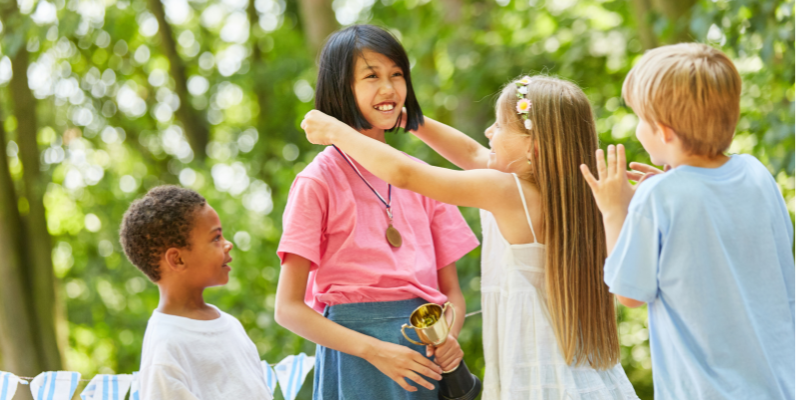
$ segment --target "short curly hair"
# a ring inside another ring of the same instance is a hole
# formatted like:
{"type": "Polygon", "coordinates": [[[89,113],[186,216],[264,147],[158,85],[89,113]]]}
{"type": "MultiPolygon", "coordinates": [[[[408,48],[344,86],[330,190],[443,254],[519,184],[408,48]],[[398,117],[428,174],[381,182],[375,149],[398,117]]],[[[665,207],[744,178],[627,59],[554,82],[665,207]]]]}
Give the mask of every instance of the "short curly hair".
{"type": "Polygon", "coordinates": [[[156,282],[160,279],[159,263],[162,255],[170,248],[190,247],[189,236],[194,224],[194,214],[206,204],[206,199],[195,191],[171,185],[163,185],[151,189],[144,197],[133,202],[124,215],[120,231],[120,242],[126,255],[130,262],[140,269],[151,281],[156,282]]]}

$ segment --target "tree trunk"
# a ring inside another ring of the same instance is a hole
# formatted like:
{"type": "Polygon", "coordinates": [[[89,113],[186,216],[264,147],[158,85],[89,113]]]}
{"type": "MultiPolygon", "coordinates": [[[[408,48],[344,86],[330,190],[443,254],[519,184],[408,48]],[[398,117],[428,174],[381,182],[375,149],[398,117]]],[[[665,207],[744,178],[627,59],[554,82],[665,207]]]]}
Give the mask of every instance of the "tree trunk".
{"type": "MultiPolygon", "coordinates": [[[[25,376],[33,376],[43,371],[37,355],[39,350],[34,338],[36,328],[35,313],[32,306],[33,296],[26,288],[30,287],[24,272],[25,256],[23,249],[23,233],[22,222],[18,212],[16,192],[4,152],[0,152],[0,252],[3,256],[3,260],[0,264],[0,349],[3,355],[2,370],[25,376]]],[[[3,124],[0,122],[0,149],[4,150],[7,144],[3,124]]]]}
{"type": "Polygon", "coordinates": [[[24,270],[28,277],[29,288],[32,295],[36,321],[33,334],[39,348],[38,357],[42,367],[51,370],[62,368],[61,355],[58,346],[55,318],[55,280],[51,256],[52,249],[50,236],[47,227],[43,199],[45,191],[45,185],[41,178],[37,140],[36,101],[28,86],[27,71],[29,64],[28,53],[24,47],[18,49],[16,54],[12,56],[12,78],[8,87],[18,125],[17,136],[23,169],[24,195],[29,204],[29,214],[23,217],[24,245],[27,266],[24,270]]]}
{"type": "Polygon", "coordinates": [[[161,0],[148,0],[148,6],[156,18],[159,24],[159,33],[162,44],[162,50],[169,60],[170,66],[170,75],[175,79],[175,91],[180,100],[180,105],[176,113],[176,117],[182,124],[188,141],[197,159],[201,160],[205,158],[206,147],[209,140],[209,130],[204,118],[190,106],[185,66],[177,51],[177,47],[171,27],[166,20],[164,8],[161,0]]]}
{"type": "Polygon", "coordinates": [[[644,50],[648,50],[658,46],[658,41],[652,28],[652,6],[650,0],[632,0],[632,7],[637,24],[637,28],[639,35],[639,39],[644,50]]]}
{"type": "Polygon", "coordinates": [[[315,54],[317,54],[330,34],[337,30],[339,26],[332,8],[332,2],[329,0],[300,0],[299,4],[301,15],[303,19],[303,27],[306,38],[309,44],[309,49],[315,54]]]}
{"type": "Polygon", "coordinates": [[[267,129],[268,99],[269,101],[268,90],[269,84],[266,69],[266,63],[263,57],[259,43],[260,39],[257,34],[259,27],[259,17],[255,5],[255,0],[249,0],[247,11],[250,27],[252,46],[251,64],[253,81],[253,90],[256,95],[259,111],[257,117],[257,131],[263,132],[267,129]]]}
{"type": "Polygon", "coordinates": [[[691,42],[696,39],[691,36],[690,29],[691,8],[696,4],[697,0],[652,0],[654,6],[657,11],[669,19],[672,30],[671,35],[667,39],[670,44],[684,42],[691,42]]]}

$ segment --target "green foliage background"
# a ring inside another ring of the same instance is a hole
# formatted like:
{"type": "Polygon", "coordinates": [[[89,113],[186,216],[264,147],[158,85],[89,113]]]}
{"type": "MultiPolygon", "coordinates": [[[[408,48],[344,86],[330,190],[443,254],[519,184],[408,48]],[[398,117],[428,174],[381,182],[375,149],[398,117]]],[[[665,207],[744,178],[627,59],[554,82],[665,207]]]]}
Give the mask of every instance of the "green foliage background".
{"type": "MultiPolygon", "coordinates": [[[[36,95],[42,168],[50,181],[45,198],[59,298],[66,317],[63,326],[67,367],[86,375],[137,371],[145,324],[158,299],[157,288],[124,258],[117,233],[121,217],[130,202],[157,184],[182,184],[200,191],[219,212],[229,239],[236,243],[230,284],[207,291],[207,300],[239,318],[264,359],[272,363],[302,351],[313,355],[315,346],[277,325],[272,318],[280,262],[274,253],[281,234],[281,216],[293,178],[322,148],[307,144],[298,123],[310,108],[316,74],[315,55],[306,45],[297,1],[257,0],[260,24],[236,36],[247,0],[192,0],[185,4],[186,17],[171,24],[190,78],[191,104],[210,123],[211,139],[205,160],[190,154],[175,118],[175,81],[168,75],[169,63],[144,0],[55,0],[58,21],[36,23],[41,1],[20,0],[21,16],[3,26],[0,50],[0,85],[7,86],[10,55],[27,49],[31,54],[30,84],[36,95]],[[250,55],[257,46],[264,63],[253,64],[250,55]]],[[[633,134],[637,119],[621,102],[620,91],[625,75],[645,49],[638,30],[641,24],[649,25],[662,44],[683,24],[695,39],[719,47],[735,60],[743,79],[742,117],[730,152],[755,154],[775,175],[794,219],[795,140],[794,1],[779,0],[702,0],[693,5],[686,19],[676,22],[652,12],[638,21],[628,0],[552,0],[442,1],[408,0],[334,0],[340,23],[367,22],[388,28],[400,38],[412,60],[412,77],[424,114],[454,126],[483,141],[483,130],[492,122],[494,97],[501,85],[521,74],[547,73],[577,82],[592,101],[602,144],[625,143],[630,160],[650,161],[633,134]]],[[[642,399],[653,398],[645,308],[619,311],[623,364],[642,399]]],[[[0,111],[10,142],[1,144],[17,183],[23,174],[15,139],[17,121],[9,102],[8,87],[0,87],[0,111]]],[[[480,309],[480,250],[475,250],[457,264],[469,311],[480,309]]],[[[472,372],[482,375],[481,318],[468,319],[460,339],[472,372]]],[[[434,165],[450,165],[410,134],[388,135],[389,143],[434,165]]],[[[477,210],[462,210],[475,233],[480,234],[477,210]]],[[[310,398],[310,377],[299,398],[310,398]]],[[[20,198],[19,210],[25,214],[28,200],[20,198]]]]}

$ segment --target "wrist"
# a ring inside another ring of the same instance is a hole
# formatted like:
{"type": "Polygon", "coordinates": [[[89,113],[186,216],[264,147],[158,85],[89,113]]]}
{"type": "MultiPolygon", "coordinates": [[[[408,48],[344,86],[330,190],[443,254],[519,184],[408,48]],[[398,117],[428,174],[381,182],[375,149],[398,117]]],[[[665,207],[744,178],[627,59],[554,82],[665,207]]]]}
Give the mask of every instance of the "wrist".
{"type": "Polygon", "coordinates": [[[371,359],[374,354],[376,354],[377,347],[380,345],[381,341],[371,337],[367,340],[361,341],[354,354],[352,354],[367,361],[371,363],[371,359]]]}

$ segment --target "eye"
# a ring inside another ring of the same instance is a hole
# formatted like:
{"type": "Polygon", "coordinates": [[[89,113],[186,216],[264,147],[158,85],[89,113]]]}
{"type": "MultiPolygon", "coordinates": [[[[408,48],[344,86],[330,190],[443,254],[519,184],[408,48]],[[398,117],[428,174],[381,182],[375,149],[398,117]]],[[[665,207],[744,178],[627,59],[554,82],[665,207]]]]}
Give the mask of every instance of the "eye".
{"type": "Polygon", "coordinates": [[[397,76],[402,77],[403,75],[403,73],[401,72],[397,72],[393,74],[393,76],[397,76]]]}
{"type": "Polygon", "coordinates": [[[366,75],[365,79],[376,78],[377,78],[377,75],[375,74],[371,74],[367,76],[366,75]]]}
{"type": "Polygon", "coordinates": [[[214,241],[220,241],[222,237],[221,235],[217,235],[216,237],[215,235],[214,241]]]}

